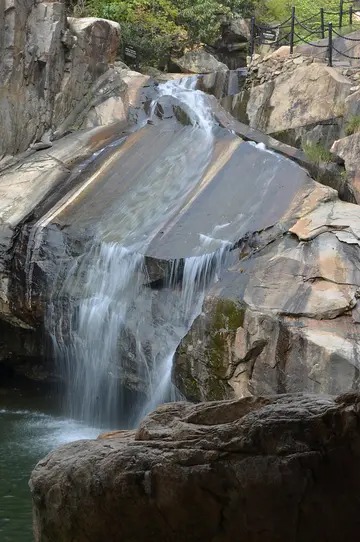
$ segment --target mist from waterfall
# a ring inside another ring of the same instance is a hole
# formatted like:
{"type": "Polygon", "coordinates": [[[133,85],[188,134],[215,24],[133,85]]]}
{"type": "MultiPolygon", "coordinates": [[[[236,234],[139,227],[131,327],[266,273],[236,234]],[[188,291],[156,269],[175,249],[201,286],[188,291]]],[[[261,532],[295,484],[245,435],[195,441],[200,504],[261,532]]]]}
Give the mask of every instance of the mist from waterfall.
{"type": "MultiPolygon", "coordinates": [[[[213,121],[206,95],[195,89],[196,77],[170,82],[158,86],[158,97],[169,95],[180,101],[192,122],[185,149],[170,145],[167,155],[159,158],[154,168],[144,173],[144,183],[132,191],[126,201],[115,201],[104,219],[100,221],[96,234],[84,254],[75,259],[65,278],[60,268],[58,279],[52,286],[52,298],[48,310],[47,324],[57,362],[66,385],[65,407],[70,416],[99,427],[134,425],[146,413],[160,403],[180,398],[170,381],[173,357],[177,347],[201,311],[206,288],[216,279],[228,251],[227,243],[217,239],[199,238],[199,252],[188,258],[174,262],[166,282],[161,289],[149,288],[145,257],[146,249],[164,218],[175,208],[198,183],[210,161],[214,146],[213,121]],[[115,232],[112,224],[115,216],[117,226],[115,232]],[[192,152],[190,159],[186,151],[192,152]]],[[[156,106],[156,99],[152,105],[152,115],[156,106]]]]}

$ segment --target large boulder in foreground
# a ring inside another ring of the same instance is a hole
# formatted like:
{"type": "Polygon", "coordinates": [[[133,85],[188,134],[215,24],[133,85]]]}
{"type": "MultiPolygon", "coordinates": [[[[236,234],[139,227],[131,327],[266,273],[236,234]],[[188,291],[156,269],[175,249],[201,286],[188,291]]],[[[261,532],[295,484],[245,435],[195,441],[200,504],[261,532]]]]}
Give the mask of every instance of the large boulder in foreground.
{"type": "Polygon", "coordinates": [[[359,507],[360,503],[360,398],[357,394],[335,398],[299,394],[192,405],[184,403],[164,405],[146,418],[136,432],[114,432],[92,441],[82,441],[63,446],[50,454],[35,467],[30,482],[34,511],[35,542],[96,542],[103,540],[110,542],[237,542],[353,542],[357,540],[360,527],[359,507]]]}

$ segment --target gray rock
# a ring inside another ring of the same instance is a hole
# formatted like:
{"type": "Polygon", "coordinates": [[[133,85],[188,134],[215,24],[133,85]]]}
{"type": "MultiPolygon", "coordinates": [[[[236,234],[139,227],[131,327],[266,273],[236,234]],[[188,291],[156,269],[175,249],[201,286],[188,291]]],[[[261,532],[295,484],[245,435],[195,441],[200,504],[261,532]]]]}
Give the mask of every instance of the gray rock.
{"type": "MultiPolygon", "coordinates": [[[[25,290],[25,276],[29,269],[26,253],[29,225],[24,223],[39,217],[39,205],[46,201],[46,205],[61,195],[80,173],[73,167],[123,132],[128,121],[137,122],[138,110],[143,85],[149,82],[149,77],[133,72],[121,63],[114,64],[120,44],[120,28],[117,23],[96,18],[66,19],[64,2],[43,2],[36,0],[0,2],[0,90],[1,94],[0,121],[2,136],[0,143],[0,277],[0,362],[7,363],[12,359],[16,370],[28,376],[40,372],[32,370],[43,353],[38,327],[43,315],[43,294],[37,295],[31,300],[25,290]],[[89,129],[58,140],[65,135],[79,129],[89,129]]],[[[52,373],[48,366],[45,372],[52,373]]]]}
{"type": "Polygon", "coordinates": [[[251,32],[249,26],[248,22],[244,19],[240,17],[235,17],[223,25],[222,34],[222,38],[224,42],[230,43],[245,42],[249,41],[251,32]]]}
{"type": "Polygon", "coordinates": [[[224,64],[218,61],[214,56],[203,49],[198,49],[198,50],[185,53],[185,55],[179,59],[173,60],[173,61],[180,69],[183,73],[187,73],[202,74],[220,71],[227,71],[228,67],[224,64]]]}
{"type": "Polygon", "coordinates": [[[335,191],[314,184],[313,188],[301,186],[297,195],[293,196],[290,206],[272,227],[261,230],[244,240],[237,259],[210,292],[202,314],[197,319],[177,350],[174,369],[174,380],[184,395],[193,400],[207,400],[266,393],[307,391],[319,393],[340,393],[359,388],[358,363],[360,352],[357,337],[359,332],[358,303],[360,276],[358,262],[360,255],[360,207],[337,200],[335,191]]]}
{"type": "Polygon", "coordinates": [[[94,104],[103,102],[114,96],[119,99],[123,98],[124,85],[120,79],[116,79],[116,72],[109,67],[115,59],[120,44],[120,28],[118,24],[100,19],[66,19],[64,2],[43,2],[35,0],[15,0],[14,2],[2,3],[0,7],[0,26],[3,37],[0,44],[0,71],[1,91],[0,124],[3,130],[0,145],[0,159],[8,155],[15,155],[24,151],[33,143],[38,147],[45,133],[54,133],[58,136],[69,130],[82,114],[84,117],[94,104]],[[97,83],[101,77],[102,87],[97,83]]]}
{"type": "MultiPolygon", "coordinates": [[[[345,100],[351,91],[351,81],[345,78],[334,69],[323,65],[317,64],[308,66],[300,65],[290,75],[285,71],[273,81],[252,88],[247,107],[247,114],[250,122],[250,126],[255,127],[270,134],[281,133],[303,127],[310,126],[341,117],[344,111],[345,100]]],[[[263,70],[269,70],[264,65],[263,70]]]]}
{"type": "Polygon", "coordinates": [[[43,341],[39,327],[39,316],[43,311],[43,300],[38,296],[30,301],[25,291],[24,273],[28,272],[25,243],[27,239],[28,232],[24,222],[50,194],[57,193],[60,197],[61,189],[66,189],[66,182],[74,162],[78,162],[87,157],[100,148],[119,133],[119,125],[114,125],[111,130],[106,127],[71,135],[53,143],[52,147],[41,150],[21,160],[20,163],[8,168],[0,177],[0,337],[0,363],[4,363],[17,372],[39,379],[40,370],[37,366],[42,358],[42,378],[53,374],[53,370],[42,356],[43,352],[43,341]],[[16,237],[18,242],[16,251],[15,244],[16,237]]]}
{"type": "Polygon", "coordinates": [[[342,158],[344,159],[348,183],[352,187],[357,203],[360,204],[360,179],[359,160],[360,138],[360,133],[358,132],[335,141],[332,147],[332,151],[338,154],[342,158]]]}
{"type": "Polygon", "coordinates": [[[40,461],[31,475],[30,486],[33,501],[35,542],[61,542],[73,540],[77,542],[119,541],[166,542],[235,542],[317,542],[321,540],[351,542],[357,539],[360,526],[359,512],[360,474],[359,395],[350,395],[337,398],[297,394],[194,405],[178,403],[161,406],[144,420],[136,432],[122,431],[102,435],[98,440],[77,442],[59,448],[40,461]]]}

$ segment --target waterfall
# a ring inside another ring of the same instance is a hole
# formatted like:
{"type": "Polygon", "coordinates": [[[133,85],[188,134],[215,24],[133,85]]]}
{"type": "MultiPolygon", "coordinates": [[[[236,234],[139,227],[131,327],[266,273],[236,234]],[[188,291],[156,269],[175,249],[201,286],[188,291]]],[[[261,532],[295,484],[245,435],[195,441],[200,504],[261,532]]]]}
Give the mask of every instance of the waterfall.
{"type": "MultiPolygon", "coordinates": [[[[152,391],[149,398],[145,403],[136,421],[140,421],[144,415],[152,411],[157,405],[169,400],[181,399],[171,382],[171,375],[174,355],[177,347],[191,327],[194,321],[201,313],[206,290],[210,285],[218,280],[221,269],[226,263],[231,245],[226,241],[211,239],[218,248],[213,252],[194,256],[178,261],[173,262],[166,292],[167,303],[166,320],[162,326],[155,327],[158,337],[162,337],[166,342],[159,358],[159,362],[154,364],[155,369],[153,374],[152,391]],[[178,286],[179,277],[181,277],[179,286],[178,286]]],[[[200,236],[199,252],[208,243],[208,239],[200,236]]]]}
{"type": "Polygon", "coordinates": [[[66,384],[66,402],[68,413],[72,418],[83,420],[96,426],[113,425],[116,421],[116,408],[124,408],[124,398],[119,396],[120,373],[124,370],[118,344],[119,334],[126,324],[126,317],[134,298],[138,295],[141,287],[141,277],[145,257],[115,243],[94,244],[90,251],[75,262],[60,289],[55,291],[55,297],[50,305],[47,320],[57,361],[66,384]]]}
{"type": "MultiPolygon", "coordinates": [[[[196,89],[196,77],[166,83],[158,86],[158,99],[169,94],[180,101],[192,122],[184,142],[188,148],[169,147],[167,156],[160,157],[154,169],[144,172],[139,188],[132,188],[128,197],[121,201],[114,201],[107,213],[99,222],[94,237],[81,255],[74,259],[71,266],[58,269],[58,277],[51,286],[51,300],[48,308],[47,329],[52,341],[55,357],[66,385],[66,408],[70,416],[99,427],[134,425],[147,412],[162,402],[179,398],[171,383],[172,360],[177,347],[201,311],[206,288],[217,278],[229,250],[228,242],[200,235],[198,249],[190,257],[173,262],[165,286],[159,289],[149,287],[146,266],[146,250],[165,217],[171,215],[200,180],[211,159],[214,146],[213,121],[206,95],[196,89]],[[149,199],[149,193],[154,195],[156,201],[149,199]]],[[[52,213],[35,227],[36,247],[40,246],[44,232],[52,213]]],[[[153,115],[156,105],[156,99],[151,109],[153,115]]]]}

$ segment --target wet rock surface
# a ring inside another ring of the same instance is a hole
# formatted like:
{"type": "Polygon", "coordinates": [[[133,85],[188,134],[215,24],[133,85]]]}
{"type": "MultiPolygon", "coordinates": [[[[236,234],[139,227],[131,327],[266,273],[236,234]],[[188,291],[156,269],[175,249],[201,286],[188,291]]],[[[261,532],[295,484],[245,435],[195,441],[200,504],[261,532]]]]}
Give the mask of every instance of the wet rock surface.
{"type": "Polygon", "coordinates": [[[234,542],[317,542],[321,540],[355,542],[359,529],[360,481],[358,465],[360,457],[359,396],[354,394],[336,398],[296,394],[243,399],[238,401],[213,402],[196,405],[178,403],[161,406],[144,420],[137,431],[121,431],[102,435],[98,440],[76,442],[57,449],[40,462],[33,471],[30,482],[34,511],[34,529],[36,542],[120,540],[153,542],[234,542]]]}
{"type": "MultiPolygon", "coordinates": [[[[51,131],[18,161],[5,162],[0,184],[0,314],[5,323],[34,338],[23,340],[25,360],[35,357],[39,327],[43,324],[51,289],[57,280],[60,285],[78,257],[88,252],[98,225],[105,225],[98,238],[107,242],[121,242],[130,225],[145,224],[140,237],[149,239],[144,255],[148,274],[143,281],[153,288],[163,288],[174,260],[183,266],[184,259],[218,250],[225,244],[232,254],[222,284],[211,292],[204,312],[180,347],[173,377],[187,397],[196,400],[240,396],[257,391],[304,390],[339,392],[358,387],[357,366],[357,346],[349,347],[358,327],[358,214],[353,205],[343,207],[335,192],[312,181],[304,170],[282,157],[286,155],[312,171],[303,153],[231,118],[211,96],[211,114],[203,134],[195,133],[199,119],[177,99],[161,96],[153,119],[145,124],[153,91],[149,77],[139,75],[114,60],[119,38],[118,25],[98,19],[63,20],[61,3],[52,3],[43,20],[54,30],[53,41],[45,46],[52,62],[54,46],[63,65],[62,92],[43,98],[52,108],[51,131]],[[226,310],[217,328],[212,318],[218,311],[218,302],[224,308],[234,304],[244,312],[241,323],[228,327],[226,310]],[[179,189],[167,191],[178,177],[179,166],[191,181],[191,166],[199,178],[181,200],[179,189]],[[152,224],[153,204],[146,193],[149,185],[157,196],[156,204],[170,205],[170,212],[152,224]],[[214,146],[203,160],[198,150],[209,143],[206,132],[213,120],[214,146]],[[57,141],[53,140],[72,129],[95,127],[110,122],[112,126],[77,132],[57,141]],[[296,364],[303,344],[309,350],[305,362],[296,364]],[[341,379],[339,368],[331,376],[333,365],[345,368],[341,379]],[[313,222],[317,224],[312,232],[302,233],[313,222]],[[217,344],[215,368],[212,340],[217,344]],[[135,123],[146,125],[135,132],[135,123]],[[211,245],[199,247],[205,238],[211,245]],[[142,108],[136,108],[141,94],[142,108]],[[256,140],[257,146],[242,140],[256,140]],[[174,170],[165,164],[173,160],[174,170]],[[91,154],[104,148],[98,157],[91,154]],[[333,338],[326,343],[326,333],[333,338]],[[265,149],[265,145],[282,156],[265,149]]],[[[285,122],[288,130],[334,116],[345,100],[352,115],[356,109],[351,84],[343,75],[296,54],[290,62],[285,53],[266,60],[270,67],[282,63],[283,72],[255,87],[250,107],[257,125],[264,121],[263,130],[276,133],[285,122]],[[261,115],[262,106],[270,106],[271,116],[261,115]]],[[[224,88],[239,90],[239,73],[226,70],[202,76],[200,85],[221,97],[224,88]]],[[[349,172],[355,167],[356,133],[349,142],[350,150],[337,147],[349,172]]],[[[339,189],[340,197],[355,202],[355,197],[345,181],[333,185],[327,177],[326,183],[339,189]]],[[[3,341],[0,357],[3,361],[20,355],[10,342],[3,341]]],[[[31,22],[45,3],[27,3],[24,17],[31,22]]],[[[68,295],[71,300],[80,298],[81,280],[68,295]]],[[[252,75],[265,70],[263,63],[259,63],[252,75]]],[[[5,17],[17,17],[12,7],[8,9],[5,17]]],[[[44,35],[31,32],[32,41],[44,35]]]]}
{"type": "MultiPolygon", "coordinates": [[[[17,1],[0,4],[0,31],[3,37],[0,44],[1,64],[0,68],[2,101],[0,108],[0,121],[3,131],[0,147],[0,302],[1,335],[0,362],[7,364],[13,358],[15,371],[21,370],[29,376],[40,371],[31,371],[31,363],[38,367],[44,351],[44,340],[40,329],[44,315],[44,292],[36,292],[32,300],[27,289],[29,265],[27,249],[32,224],[47,212],[52,205],[59,203],[66,192],[74,189],[100,149],[106,156],[106,146],[132,132],[136,123],[145,119],[144,103],[149,101],[150,87],[149,77],[132,71],[121,63],[116,62],[120,41],[120,26],[112,21],[92,18],[77,19],[65,17],[65,2],[17,1]]],[[[59,252],[61,242],[59,232],[53,228],[49,236],[59,252]]],[[[35,270],[34,277],[38,283],[49,270],[49,265],[35,270]]],[[[49,366],[41,374],[54,372],[49,366]]]]}
{"type": "MultiPolygon", "coordinates": [[[[211,239],[212,246],[203,249],[204,253],[218,250],[225,243],[233,248],[225,277],[230,276],[231,288],[224,281],[224,292],[210,292],[210,297],[243,305],[250,312],[271,313],[275,330],[284,317],[313,320],[332,320],[334,327],[357,306],[358,277],[355,264],[358,248],[357,231],[359,218],[356,206],[340,202],[335,192],[312,181],[305,171],[296,164],[265,149],[243,141],[229,131],[218,128],[212,161],[203,173],[202,182],[193,187],[184,200],[176,200],[170,214],[162,217],[157,226],[147,233],[151,238],[144,253],[148,275],[143,282],[157,288],[164,287],[173,262],[197,255],[201,238],[211,239]],[[315,233],[296,240],[295,226],[309,223],[312,212],[316,222],[315,233]],[[340,265],[349,271],[346,281],[336,270],[340,265]],[[319,260],[323,270],[332,265],[325,278],[318,274],[319,260]],[[243,274],[244,265],[249,271],[243,274]]],[[[35,328],[43,322],[47,304],[56,280],[61,285],[77,258],[88,251],[97,227],[103,227],[103,237],[122,240],[122,228],[127,231],[129,219],[118,213],[112,214],[112,202],[131,198],[130,186],[145,186],[163,155],[191,147],[194,132],[178,102],[164,97],[159,102],[157,120],[132,134],[117,132],[121,142],[110,148],[86,175],[74,170],[74,186],[62,184],[62,192],[49,193],[70,173],[61,160],[70,159],[69,146],[79,135],[60,141],[58,147],[39,152],[21,167],[29,178],[28,188],[34,201],[29,198],[23,184],[19,185],[24,204],[23,211],[19,205],[19,192],[16,206],[10,192],[4,191],[12,210],[8,218],[10,234],[22,223],[21,232],[16,236],[14,266],[11,276],[9,264],[4,263],[3,313],[7,312],[15,325],[16,318],[35,328]],[[143,174],[138,174],[138,155],[143,155],[143,174]],[[92,190],[86,190],[79,196],[92,182],[92,190]],[[33,213],[30,220],[26,219],[28,212],[33,213]]],[[[181,354],[175,369],[175,381],[188,398],[195,400],[224,398],[246,394],[251,393],[255,382],[252,369],[255,354],[259,357],[258,339],[248,336],[246,317],[243,331],[232,329],[228,349],[241,338],[242,355],[219,357],[220,371],[212,366],[213,351],[198,331],[192,330],[180,347],[181,354]],[[205,373],[196,384],[195,395],[184,382],[193,379],[197,380],[204,349],[208,359],[205,373]]],[[[265,366],[277,364],[277,334],[267,334],[265,366]]],[[[221,109],[214,107],[214,113],[227,128],[236,128],[221,109]]],[[[337,393],[351,388],[355,378],[340,381],[337,393]]],[[[81,297],[81,281],[69,294],[73,300],[81,297]]],[[[16,168],[2,178],[12,184],[18,172],[16,168]]],[[[259,368],[259,391],[266,389],[268,376],[262,378],[259,368]]],[[[309,389],[306,379],[290,389],[309,389]]],[[[279,390],[276,376],[268,389],[272,392],[279,390]]],[[[346,363],[354,363],[356,352],[346,355],[346,363]]],[[[149,211],[130,200],[136,212],[149,211]]],[[[211,303],[203,310],[212,319],[213,311],[211,303]]],[[[324,363],[324,380],[333,365],[324,363]]],[[[169,186],[165,178],[156,176],[155,181],[169,186]]],[[[281,152],[290,152],[291,148],[279,143],[281,152]]],[[[207,333],[207,322],[200,325],[201,333],[207,333]]],[[[320,390],[327,392],[333,388],[324,383],[320,390]]],[[[358,324],[348,319],[352,322],[350,332],[354,334],[358,324]]],[[[310,372],[315,353],[307,361],[310,372]]],[[[343,324],[339,323],[340,337],[345,333],[343,324]]],[[[222,325],[213,332],[221,336],[222,325]]],[[[287,365],[284,353],[282,363],[287,365]]],[[[133,212],[131,219],[138,220],[133,212]]]]}
{"type": "MultiPolygon", "coordinates": [[[[326,58],[320,58],[317,47],[297,46],[293,55],[289,55],[289,47],[284,46],[265,56],[255,55],[249,67],[244,91],[234,96],[230,102],[225,101],[224,106],[233,116],[255,128],[270,134],[280,141],[305,150],[308,162],[312,162],[312,167],[306,167],[317,180],[337,189],[341,197],[349,201],[359,203],[358,175],[355,160],[357,149],[356,135],[359,110],[359,66],[337,62],[340,58],[335,58],[334,67],[330,68],[326,65],[326,58]]],[[[338,50],[343,49],[345,41],[338,37],[335,46],[338,50]]],[[[358,33],[355,32],[353,37],[357,39],[358,33]]]]}

